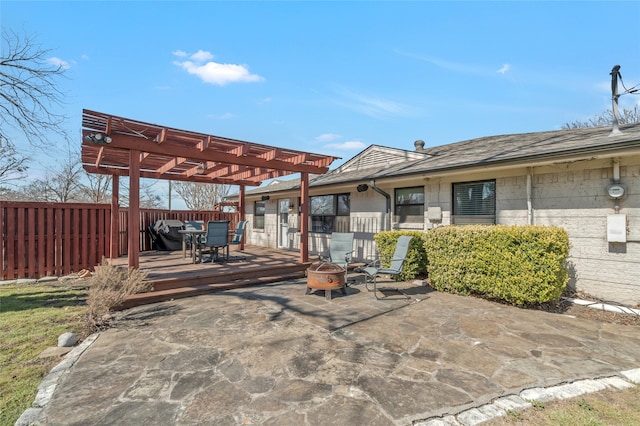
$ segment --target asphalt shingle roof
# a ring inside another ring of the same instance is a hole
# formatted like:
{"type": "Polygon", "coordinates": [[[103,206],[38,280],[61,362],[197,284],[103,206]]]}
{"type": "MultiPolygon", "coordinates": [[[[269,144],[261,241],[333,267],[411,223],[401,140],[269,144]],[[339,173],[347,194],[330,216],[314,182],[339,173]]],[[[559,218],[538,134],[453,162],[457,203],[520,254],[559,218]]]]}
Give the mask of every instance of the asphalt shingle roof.
{"type": "MultiPolygon", "coordinates": [[[[604,152],[627,148],[640,148],[640,123],[620,127],[620,134],[612,134],[612,127],[597,127],[528,133],[483,137],[445,145],[427,148],[420,152],[421,156],[412,156],[396,163],[390,162],[385,163],[379,162],[362,168],[350,167],[354,159],[377,149],[390,153],[396,152],[400,156],[407,157],[407,153],[416,152],[372,145],[341,166],[323,175],[310,176],[310,187],[391,177],[472,167],[480,165],[490,166],[512,162],[532,161],[565,156],[604,152]]],[[[269,185],[246,192],[252,194],[281,191],[299,188],[299,179],[293,179],[288,181],[280,182],[274,186],[269,185]]]]}

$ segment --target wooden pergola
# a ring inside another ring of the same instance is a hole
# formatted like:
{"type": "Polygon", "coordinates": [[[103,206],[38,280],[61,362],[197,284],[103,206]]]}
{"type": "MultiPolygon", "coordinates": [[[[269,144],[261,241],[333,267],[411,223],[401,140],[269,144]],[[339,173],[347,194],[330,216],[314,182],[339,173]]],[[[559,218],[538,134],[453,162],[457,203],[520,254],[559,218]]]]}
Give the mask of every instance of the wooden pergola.
{"type": "MultiPolygon", "coordinates": [[[[325,174],[336,157],[264,145],[206,134],[176,129],[84,109],[82,121],[82,165],[88,173],[112,175],[112,211],[118,212],[119,176],[129,176],[128,263],[130,268],[139,268],[139,219],[140,178],[144,178],[217,184],[239,185],[239,210],[243,221],[245,213],[245,186],[258,186],[265,180],[292,174],[301,173],[300,261],[308,262],[309,174],[325,174]]],[[[117,257],[117,242],[118,226],[117,215],[112,214],[111,233],[111,257],[117,257]]]]}

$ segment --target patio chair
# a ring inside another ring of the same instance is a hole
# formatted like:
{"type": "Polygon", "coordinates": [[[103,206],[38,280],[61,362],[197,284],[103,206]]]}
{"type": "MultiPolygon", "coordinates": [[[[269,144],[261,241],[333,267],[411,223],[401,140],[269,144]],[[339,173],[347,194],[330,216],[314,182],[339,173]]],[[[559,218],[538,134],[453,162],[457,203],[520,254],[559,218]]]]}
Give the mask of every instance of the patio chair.
{"type": "MultiPolygon", "coordinates": [[[[239,245],[242,243],[244,232],[246,227],[247,221],[239,221],[238,223],[232,239],[229,243],[229,247],[231,245],[239,245]]],[[[244,257],[240,257],[234,256],[234,259],[239,259],[244,260],[245,258],[244,257]]]]}
{"type": "MultiPolygon", "coordinates": [[[[205,224],[203,220],[188,220],[184,222],[184,229],[187,230],[202,230],[205,228],[205,224]]],[[[191,235],[187,234],[185,238],[187,244],[189,247],[192,243],[191,239],[191,235]]],[[[197,247],[197,244],[193,245],[197,247]]]]}
{"type": "MultiPolygon", "coordinates": [[[[188,234],[183,234],[182,242],[183,258],[186,254],[186,250],[188,246],[189,249],[192,256],[193,255],[193,251],[197,249],[199,244],[203,241],[201,241],[202,236],[196,236],[195,244],[192,240],[195,236],[188,234]]],[[[203,220],[188,220],[184,222],[183,230],[203,230],[205,225],[203,220]]]]}
{"type": "Polygon", "coordinates": [[[212,262],[218,260],[219,249],[227,248],[227,255],[225,259],[226,261],[228,258],[228,245],[229,221],[209,221],[207,224],[207,231],[203,238],[203,242],[197,245],[199,246],[201,263],[205,261],[202,260],[202,248],[209,248],[210,252],[210,256],[209,261],[212,262]]]}
{"type": "MultiPolygon", "coordinates": [[[[368,290],[374,292],[375,299],[380,299],[377,294],[377,275],[382,274],[392,276],[396,276],[401,273],[405,262],[409,247],[409,245],[413,237],[409,236],[399,236],[396,246],[395,251],[391,260],[391,264],[388,268],[382,267],[379,259],[357,270],[366,274],[365,285],[368,290]],[[373,291],[369,287],[369,283],[373,282],[373,291]]],[[[403,295],[408,298],[410,296],[403,295]]]]}
{"type": "Polygon", "coordinates": [[[331,263],[338,265],[344,268],[345,272],[345,285],[347,285],[348,265],[352,261],[354,233],[337,233],[335,232],[331,234],[331,238],[329,252],[329,256],[319,255],[321,261],[325,261],[327,260],[331,263]]]}

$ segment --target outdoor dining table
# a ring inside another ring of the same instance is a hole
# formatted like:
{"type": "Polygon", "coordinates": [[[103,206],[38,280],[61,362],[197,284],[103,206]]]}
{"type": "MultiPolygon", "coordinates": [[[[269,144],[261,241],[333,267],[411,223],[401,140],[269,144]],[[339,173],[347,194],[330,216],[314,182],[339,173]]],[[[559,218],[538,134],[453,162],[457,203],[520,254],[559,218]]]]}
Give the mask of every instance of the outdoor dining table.
{"type": "Polygon", "coordinates": [[[190,244],[192,263],[195,264],[197,258],[196,251],[193,246],[198,244],[199,236],[206,234],[206,230],[200,229],[186,229],[184,230],[179,230],[178,232],[183,235],[182,247],[183,253],[183,258],[187,257],[186,256],[186,245],[187,235],[191,235],[191,244],[190,244]]]}

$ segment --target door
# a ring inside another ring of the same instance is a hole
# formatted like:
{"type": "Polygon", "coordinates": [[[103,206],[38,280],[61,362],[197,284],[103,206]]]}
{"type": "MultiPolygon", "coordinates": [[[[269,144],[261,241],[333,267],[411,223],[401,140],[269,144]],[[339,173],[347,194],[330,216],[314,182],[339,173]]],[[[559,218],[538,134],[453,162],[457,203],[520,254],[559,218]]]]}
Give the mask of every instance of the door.
{"type": "Polygon", "coordinates": [[[289,207],[290,204],[289,199],[280,199],[278,206],[278,218],[279,223],[278,228],[278,248],[289,248],[289,207]]]}

